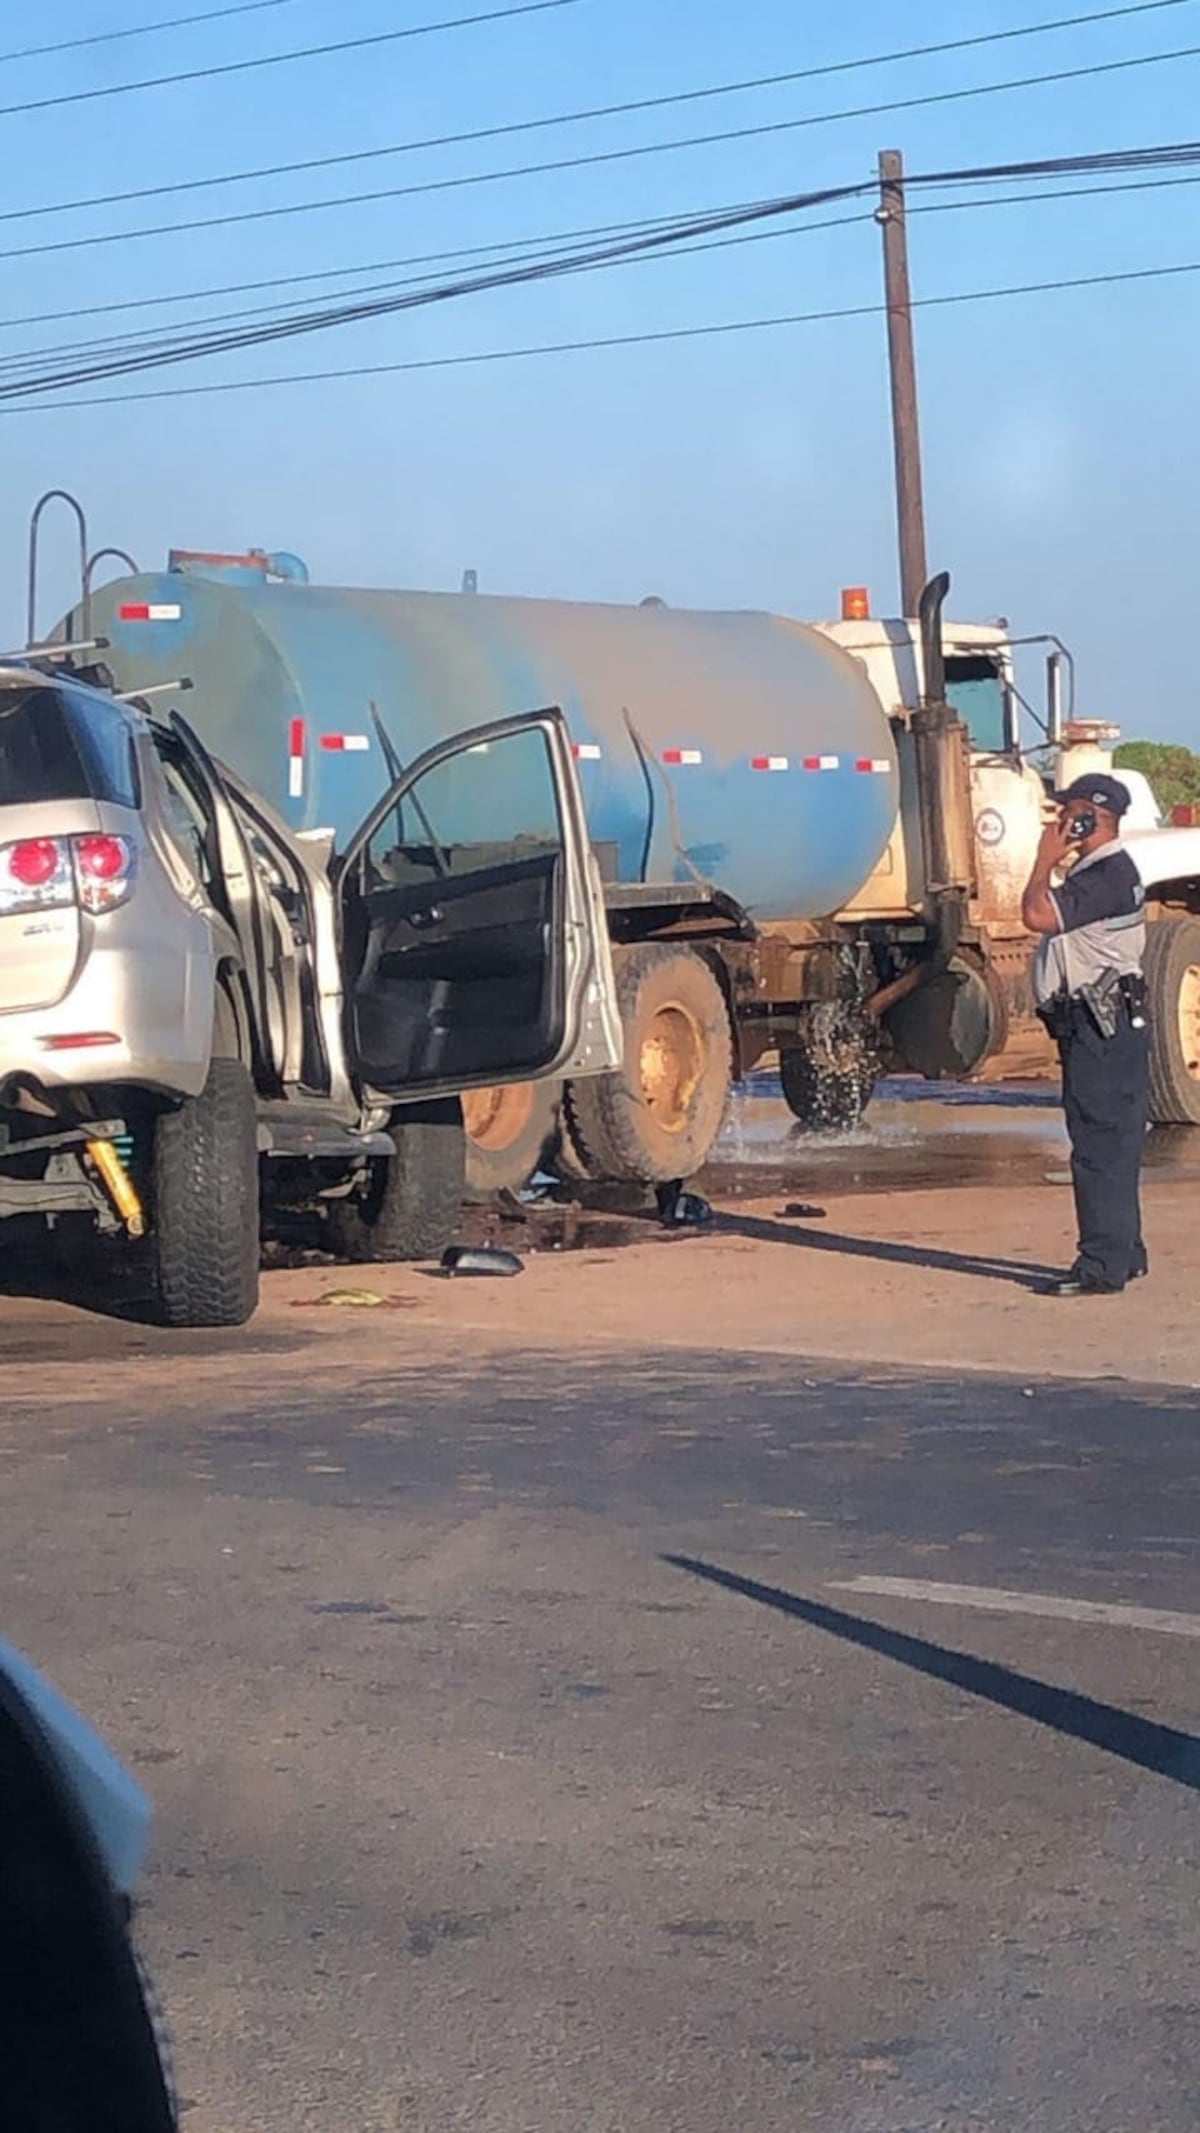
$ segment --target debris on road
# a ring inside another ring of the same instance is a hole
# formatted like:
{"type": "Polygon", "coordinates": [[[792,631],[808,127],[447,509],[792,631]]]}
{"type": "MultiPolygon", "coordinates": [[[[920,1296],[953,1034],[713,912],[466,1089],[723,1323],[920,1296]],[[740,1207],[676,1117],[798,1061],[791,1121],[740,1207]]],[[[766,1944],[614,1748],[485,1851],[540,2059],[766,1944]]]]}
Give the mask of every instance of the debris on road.
{"type": "Polygon", "coordinates": [[[442,1271],[449,1278],[460,1276],[477,1276],[509,1278],[524,1272],[524,1263],[517,1254],[501,1247],[487,1246],[452,1245],[444,1252],[441,1262],[442,1271]]]}

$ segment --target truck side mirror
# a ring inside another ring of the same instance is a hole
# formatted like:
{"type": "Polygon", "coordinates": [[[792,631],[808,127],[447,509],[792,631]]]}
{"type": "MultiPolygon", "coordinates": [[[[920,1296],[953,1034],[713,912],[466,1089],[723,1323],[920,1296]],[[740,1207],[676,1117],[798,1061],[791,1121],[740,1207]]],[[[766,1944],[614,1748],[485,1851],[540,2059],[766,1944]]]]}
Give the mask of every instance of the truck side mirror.
{"type": "Polygon", "coordinates": [[[112,1884],[91,1826],[64,1765],[23,1689],[0,1667],[0,2015],[0,2125],[53,2128],[55,2133],[175,2133],[175,2117],[127,1928],[124,1904],[112,1884]]]}

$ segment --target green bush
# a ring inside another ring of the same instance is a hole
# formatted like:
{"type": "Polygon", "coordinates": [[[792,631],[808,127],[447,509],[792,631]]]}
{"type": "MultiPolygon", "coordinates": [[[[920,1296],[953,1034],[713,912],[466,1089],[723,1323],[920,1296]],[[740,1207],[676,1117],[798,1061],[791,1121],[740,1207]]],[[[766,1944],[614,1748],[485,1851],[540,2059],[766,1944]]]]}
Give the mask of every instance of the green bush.
{"type": "Polygon", "coordinates": [[[1122,743],[1114,754],[1114,767],[1117,772],[1123,767],[1139,771],[1147,777],[1165,814],[1181,803],[1200,804],[1200,756],[1181,744],[1137,740],[1122,743]]]}

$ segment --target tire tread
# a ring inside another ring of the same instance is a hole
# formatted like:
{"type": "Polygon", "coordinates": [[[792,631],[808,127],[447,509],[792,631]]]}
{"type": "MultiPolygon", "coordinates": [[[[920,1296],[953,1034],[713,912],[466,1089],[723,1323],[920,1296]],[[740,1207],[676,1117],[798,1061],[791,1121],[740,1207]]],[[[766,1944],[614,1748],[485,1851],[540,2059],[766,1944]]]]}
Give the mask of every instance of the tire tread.
{"type": "MultiPolygon", "coordinates": [[[[708,1158],[727,1106],[732,1079],[732,1040],[725,998],[718,979],[702,956],[666,943],[645,942],[620,952],[615,959],[618,1002],[626,1034],[635,1025],[642,988],[674,966],[681,982],[695,991],[694,1005],[705,1018],[715,1055],[719,1051],[719,1105],[708,1105],[708,1119],[702,1118],[698,1101],[693,1126],[680,1135],[667,1163],[662,1149],[656,1150],[642,1127],[642,1105],[624,1070],[567,1083],[564,1094],[566,1130],[589,1177],[658,1184],[674,1176],[693,1176],[708,1158]]],[[[711,1076],[697,1094],[706,1097],[715,1088],[711,1076]]]]}
{"type": "Polygon", "coordinates": [[[386,1162],[387,1177],[376,1181],[372,1204],[356,1198],[331,1203],[329,1228],[339,1255],[358,1264],[420,1261],[439,1257],[455,1234],[460,1221],[465,1188],[465,1138],[458,1099],[413,1107],[392,1124],[390,1131],[395,1153],[386,1162]]]}
{"type": "Polygon", "coordinates": [[[258,1302],[260,1257],[259,1185],[255,1090],[247,1069],[237,1059],[213,1058],[202,1094],[159,1116],[155,1129],[153,1235],[159,1305],[166,1324],[179,1327],[240,1326],[252,1316],[258,1302]]]}
{"type": "Polygon", "coordinates": [[[1157,1124],[1200,1125],[1200,1083],[1188,1073],[1178,1038],[1178,990],[1185,968],[1200,961],[1200,920],[1190,916],[1152,921],[1147,928],[1145,967],[1150,1030],[1149,1063],[1150,1119],[1157,1124]]]}

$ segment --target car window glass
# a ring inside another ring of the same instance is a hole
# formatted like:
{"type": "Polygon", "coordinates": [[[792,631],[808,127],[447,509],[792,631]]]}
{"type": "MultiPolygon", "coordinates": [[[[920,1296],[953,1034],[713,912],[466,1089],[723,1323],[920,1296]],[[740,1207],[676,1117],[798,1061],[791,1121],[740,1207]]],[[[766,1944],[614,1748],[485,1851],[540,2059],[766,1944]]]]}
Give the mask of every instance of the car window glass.
{"type": "Polygon", "coordinates": [[[364,856],[364,885],[393,885],[454,875],[560,850],[562,836],[552,764],[545,732],[537,727],[454,753],[425,772],[375,830],[364,856]]]}
{"type": "Polygon", "coordinates": [[[946,699],[967,725],[973,747],[978,753],[1002,753],[1007,745],[1007,694],[1004,675],[995,661],[989,657],[960,655],[946,659],[946,699]]]}
{"type": "Polygon", "coordinates": [[[166,813],[177,839],[188,853],[197,876],[207,884],[210,879],[209,850],[211,830],[207,805],[196,785],[189,777],[182,761],[170,747],[165,736],[155,732],[153,738],[166,793],[166,813]]]}
{"type": "Polygon", "coordinates": [[[68,697],[66,703],[83,755],[89,764],[93,797],[132,808],[140,805],[140,788],[134,743],[134,728],[129,714],[103,700],[68,697]]]}
{"type": "Polygon", "coordinates": [[[0,692],[0,805],[29,804],[58,800],[85,800],[93,797],[88,768],[58,693],[49,687],[35,687],[25,690],[0,692]]]}
{"type": "Polygon", "coordinates": [[[88,799],[136,808],[140,799],[131,721],[118,707],[99,696],[92,700],[42,684],[25,689],[0,692],[0,805],[88,799]]]}

